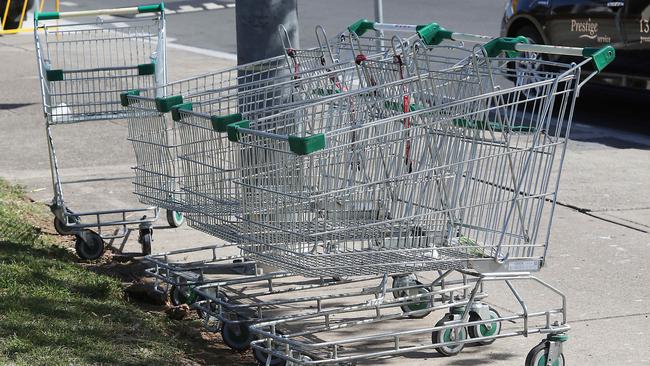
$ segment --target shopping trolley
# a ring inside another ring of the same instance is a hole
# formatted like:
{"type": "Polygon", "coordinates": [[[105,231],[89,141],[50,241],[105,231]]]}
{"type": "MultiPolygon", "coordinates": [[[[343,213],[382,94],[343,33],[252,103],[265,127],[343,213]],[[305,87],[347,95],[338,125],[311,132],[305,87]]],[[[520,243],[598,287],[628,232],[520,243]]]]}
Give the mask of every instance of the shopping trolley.
{"type": "Polygon", "coordinates": [[[71,210],[64,200],[59,164],[52,135],[52,128],[63,125],[128,118],[132,113],[120,106],[120,92],[135,88],[150,88],[165,84],[166,79],[165,56],[165,30],[164,7],[162,3],[134,7],[85,11],[36,13],[34,35],[45,119],[54,197],[51,208],[55,216],[54,225],[59,233],[76,235],[76,252],[82,259],[96,259],[104,252],[104,240],[124,237],[128,234],[130,226],[138,225],[139,229],[139,240],[145,254],[150,253],[152,224],[158,217],[157,207],[80,212],[71,210]],[[151,13],[152,16],[116,20],[104,20],[101,15],[125,15],[151,13]],[[68,18],[98,16],[95,21],[80,23],[66,22],[68,18]]]}
{"type": "MultiPolygon", "coordinates": [[[[249,104],[258,110],[276,108],[286,102],[294,102],[294,95],[299,88],[304,89],[304,85],[313,81],[309,79],[317,73],[322,78],[331,77],[331,84],[312,89],[315,95],[305,95],[309,98],[341,92],[354,86],[352,81],[346,87],[345,65],[352,65],[351,61],[340,61],[348,50],[362,51],[375,57],[388,51],[388,40],[381,40],[386,46],[377,45],[378,37],[364,37],[362,32],[358,35],[352,31],[348,34],[344,32],[329,40],[323,27],[317,26],[315,30],[319,47],[308,49],[297,49],[292,47],[287,30],[281,25],[278,30],[285,50],[285,55],[167,84],[161,88],[128,91],[121,95],[122,105],[133,111],[129,120],[129,140],[133,143],[136,159],[134,186],[136,194],[142,203],[155,205],[167,209],[167,221],[173,228],[181,225],[183,221],[180,185],[181,174],[177,162],[178,139],[170,111],[174,105],[178,104],[187,109],[192,104],[219,101],[220,105],[230,104],[233,113],[250,110],[249,104]],[[231,101],[235,95],[240,95],[239,111],[234,106],[237,100],[231,101]],[[291,79],[296,81],[293,91],[288,83],[291,79]],[[331,74],[333,68],[340,70],[340,74],[331,74]],[[228,103],[220,100],[228,98],[228,103]]],[[[415,28],[396,30],[409,31],[415,34],[415,28]]],[[[350,29],[359,29],[355,24],[350,29]]],[[[223,106],[219,112],[224,114],[223,106]]]]}
{"type": "MultiPolygon", "coordinates": [[[[614,49],[609,46],[599,49],[528,45],[520,39],[500,38],[477,48],[469,69],[476,70],[478,82],[467,87],[476,91],[457,98],[441,96],[438,88],[427,89],[407,112],[376,120],[361,119],[355,124],[327,113],[303,111],[279,122],[279,115],[255,121],[244,121],[227,126],[230,140],[239,144],[238,161],[243,170],[235,182],[242,188],[242,220],[247,226],[240,246],[253,260],[307,276],[341,275],[354,276],[373,274],[446,270],[474,277],[476,281],[465,306],[449,305],[447,314],[433,327],[408,328],[400,321],[400,330],[380,330],[381,324],[396,318],[381,313],[365,315],[354,310],[338,324],[321,321],[309,324],[323,314],[302,315],[251,325],[252,331],[265,339],[253,342],[254,350],[268,354],[266,365],[281,359],[292,364],[343,364],[431,348],[446,356],[458,354],[467,343],[488,343],[498,338],[539,333],[549,335],[527,356],[526,365],[564,363],[562,348],[569,326],[566,321],[566,298],[559,290],[531,274],[544,266],[556,195],[574,105],[580,88],[614,59],[614,49]],[[481,284],[500,281],[505,284],[522,310],[505,316],[475,299],[481,284]],[[533,311],[513,283],[527,280],[550,292],[562,301],[560,307],[533,311]],[[573,64],[516,57],[519,52],[547,53],[581,58],[573,64]],[[515,87],[498,87],[499,78],[516,80],[515,87]],[[417,343],[424,333],[433,341],[428,344],[417,343]],[[504,331],[501,326],[514,321],[514,328],[504,331]],[[592,70],[581,80],[581,71],[591,66],[592,70]],[[520,64],[534,64],[535,68],[516,67],[520,64]],[[427,93],[437,102],[427,104],[427,93]],[[504,50],[510,57],[497,57],[504,50]]],[[[433,78],[442,81],[444,72],[433,78]]]]}

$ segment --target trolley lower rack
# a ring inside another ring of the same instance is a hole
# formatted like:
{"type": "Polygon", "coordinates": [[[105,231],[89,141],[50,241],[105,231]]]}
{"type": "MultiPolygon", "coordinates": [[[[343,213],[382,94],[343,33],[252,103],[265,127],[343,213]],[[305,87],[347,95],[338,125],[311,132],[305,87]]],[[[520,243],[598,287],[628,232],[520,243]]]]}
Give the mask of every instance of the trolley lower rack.
{"type": "Polygon", "coordinates": [[[502,273],[482,274],[462,270],[463,275],[472,276],[476,278],[470,295],[461,301],[442,302],[430,308],[431,310],[446,309],[447,313],[433,326],[405,319],[410,313],[392,313],[388,311],[370,312],[368,308],[361,306],[309,314],[303,314],[251,324],[250,329],[257,339],[251,344],[255,354],[265,354],[265,365],[318,365],[322,364],[351,365],[410,352],[434,349],[443,356],[458,355],[467,344],[487,345],[500,338],[546,333],[547,337],[531,350],[526,360],[526,365],[564,365],[564,357],[562,353],[562,343],[568,338],[565,334],[570,328],[566,321],[566,299],[562,293],[547,283],[529,273],[502,273]],[[537,286],[548,289],[561,300],[561,306],[538,311],[530,308],[513,284],[520,281],[530,281],[537,286]],[[485,283],[503,281],[521,308],[518,312],[493,307],[479,300],[483,293],[477,290],[485,283]]]}

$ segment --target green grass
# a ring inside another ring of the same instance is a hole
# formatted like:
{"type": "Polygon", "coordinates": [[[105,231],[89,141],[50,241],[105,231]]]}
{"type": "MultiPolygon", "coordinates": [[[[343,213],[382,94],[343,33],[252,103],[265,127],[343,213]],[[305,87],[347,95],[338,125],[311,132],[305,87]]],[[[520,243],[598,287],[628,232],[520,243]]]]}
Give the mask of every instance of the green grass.
{"type": "Polygon", "coordinates": [[[149,313],[124,300],[120,282],[108,276],[97,274],[84,268],[68,250],[58,245],[54,237],[41,231],[35,223],[51,219],[46,207],[24,200],[22,189],[9,185],[0,178],[0,364],[35,365],[106,364],[132,365],[157,364],[184,364],[187,359],[182,348],[187,345],[176,334],[178,324],[157,313],[149,313]]]}

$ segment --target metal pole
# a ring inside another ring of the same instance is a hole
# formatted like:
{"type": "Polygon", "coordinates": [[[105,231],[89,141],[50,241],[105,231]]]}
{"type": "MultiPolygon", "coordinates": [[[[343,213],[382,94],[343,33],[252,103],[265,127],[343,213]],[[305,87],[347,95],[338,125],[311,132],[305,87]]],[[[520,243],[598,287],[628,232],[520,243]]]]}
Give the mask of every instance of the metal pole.
{"type": "Polygon", "coordinates": [[[278,33],[278,27],[281,23],[288,31],[292,46],[299,49],[297,7],[297,0],[236,0],[236,29],[238,64],[240,65],[280,55],[284,52],[278,33]]]}
{"type": "MultiPolygon", "coordinates": [[[[375,22],[382,23],[384,22],[383,13],[383,0],[375,0],[374,8],[375,12],[375,22]]],[[[377,41],[377,46],[379,50],[380,51],[383,47],[383,41],[379,38],[377,41]]],[[[380,31],[376,31],[376,33],[377,37],[382,38],[384,34],[382,30],[378,30],[380,31]]]]}

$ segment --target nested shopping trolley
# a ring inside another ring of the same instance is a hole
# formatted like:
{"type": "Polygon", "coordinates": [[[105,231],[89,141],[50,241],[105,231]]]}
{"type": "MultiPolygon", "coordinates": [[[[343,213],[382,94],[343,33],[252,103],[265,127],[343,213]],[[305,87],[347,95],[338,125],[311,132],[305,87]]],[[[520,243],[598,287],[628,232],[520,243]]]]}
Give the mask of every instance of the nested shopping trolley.
{"type": "Polygon", "coordinates": [[[354,118],[335,112],[347,96],[342,96],[336,108],[305,108],[256,120],[233,123],[227,128],[230,141],[238,142],[237,163],[241,169],[234,181],[241,191],[242,248],[252,260],[306,276],[353,276],[431,271],[454,271],[477,279],[465,305],[449,304],[448,313],[433,326],[416,327],[400,321],[398,328],[386,324],[395,316],[346,309],[329,314],[304,314],[252,325],[251,330],[265,339],[253,342],[254,350],[267,353],[267,365],[280,359],[293,364],[342,364],[430,348],[446,356],[458,354],[467,343],[487,344],[498,338],[545,333],[548,337],[530,351],[526,365],[565,363],[561,348],[569,327],[566,321],[566,298],[560,291],[532,274],[545,264],[556,196],[574,104],[581,86],[613,60],[614,48],[584,49],[526,44],[523,39],[499,38],[477,48],[465,67],[469,79],[455,79],[446,72],[420,74],[421,90],[412,100],[396,94],[392,103],[380,103],[389,111],[395,103],[403,112],[372,119],[365,115],[354,118]],[[501,281],[521,310],[502,314],[476,299],[481,284],[501,281]],[[560,305],[542,305],[525,300],[514,283],[528,281],[554,296],[560,305]],[[560,63],[522,57],[523,52],[558,54],[578,58],[574,63],[560,63]],[[499,80],[515,80],[516,86],[499,85],[499,80]],[[467,84],[463,89],[447,87],[451,84],[467,84]],[[448,93],[464,90],[460,98],[448,93]],[[327,316],[338,315],[336,323],[327,316]],[[423,335],[431,342],[420,343],[423,335]]]}
{"type": "Polygon", "coordinates": [[[132,226],[139,226],[139,240],[145,253],[150,253],[152,223],[157,219],[158,211],[157,207],[117,209],[83,212],[72,210],[64,199],[60,169],[53,138],[52,129],[64,125],[75,125],[126,118],[132,113],[121,106],[119,93],[136,88],[153,88],[164,84],[166,79],[165,54],[165,27],[164,8],[163,3],[133,7],[85,11],[36,13],[34,34],[44,113],[54,195],[52,206],[55,227],[60,234],[76,234],[76,251],[81,258],[92,259],[99,257],[104,251],[104,239],[112,239],[126,236],[132,226]],[[75,17],[97,17],[92,21],[74,23],[66,20],[75,17]],[[107,16],[121,16],[126,15],[135,16],[117,20],[107,16]]]}
{"type": "MultiPolygon", "coordinates": [[[[132,112],[129,119],[129,140],[133,143],[136,159],[134,186],[136,194],[142,203],[155,205],[167,209],[167,219],[171,226],[179,226],[184,218],[180,212],[189,208],[183,202],[180,180],[183,176],[177,157],[180,149],[185,147],[186,143],[181,142],[172,119],[177,113],[169,113],[175,105],[185,109],[202,105],[202,112],[223,115],[259,111],[270,113],[298,101],[322,97],[352,89],[357,83],[349,76],[354,76],[352,50],[366,53],[372,58],[387,54],[392,45],[389,39],[364,36],[360,30],[365,21],[361,21],[349,26],[350,30],[341,33],[329,41],[322,26],[316,26],[316,37],[320,46],[308,49],[296,49],[292,47],[287,31],[280,25],[280,36],[285,49],[284,55],[239,66],[167,84],[161,88],[131,90],[122,94],[122,104],[132,112]]],[[[415,26],[406,27],[393,25],[380,24],[383,28],[415,33],[415,26]]],[[[193,225],[202,229],[205,225],[199,225],[192,210],[188,214],[193,225]]],[[[197,141],[190,141],[190,145],[196,150],[197,141]]]]}

